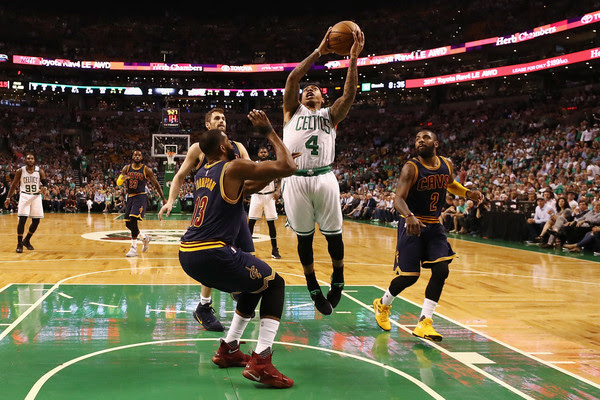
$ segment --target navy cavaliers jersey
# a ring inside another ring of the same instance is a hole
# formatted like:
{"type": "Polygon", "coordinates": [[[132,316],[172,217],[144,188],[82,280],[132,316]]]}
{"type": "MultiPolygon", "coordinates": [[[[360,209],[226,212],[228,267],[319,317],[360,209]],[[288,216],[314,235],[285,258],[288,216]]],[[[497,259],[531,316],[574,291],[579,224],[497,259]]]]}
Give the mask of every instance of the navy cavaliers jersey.
{"type": "Polygon", "coordinates": [[[145,172],[145,165],[143,164],[138,169],[134,168],[133,164],[127,165],[127,173],[130,178],[126,181],[127,193],[129,196],[133,196],[146,193],[146,189],[147,179],[145,172]]]}
{"type": "Polygon", "coordinates": [[[406,202],[412,213],[420,220],[425,223],[439,223],[439,218],[445,203],[447,187],[449,183],[453,180],[448,162],[444,157],[436,156],[437,161],[437,166],[432,168],[424,165],[415,157],[406,162],[412,165],[416,168],[417,175],[415,180],[409,191],[406,202]]]}
{"type": "Polygon", "coordinates": [[[236,199],[229,199],[224,192],[222,185],[223,175],[228,162],[221,160],[210,164],[206,164],[198,170],[194,177],[194,211],[190,225],[181,239],[182,245],[181,250],[195,251],[197,247],[203,247],[208,242],[223,242],[223,244],[233,244],[240,230],[242,218],[244,212],[241,187],[236,199]]]}
{"type": "MultiPolygon", "coordinates": [[[[238,142],[230,140],[230,141],[233,145],[234,152],[235,154],[235,158],[241,158],[240,144],[238,142]]],[[[203,167],[207,162],[206,157],[203,157],[202,161],[196,166],[196,168],[197,170],[203,167]]]]}

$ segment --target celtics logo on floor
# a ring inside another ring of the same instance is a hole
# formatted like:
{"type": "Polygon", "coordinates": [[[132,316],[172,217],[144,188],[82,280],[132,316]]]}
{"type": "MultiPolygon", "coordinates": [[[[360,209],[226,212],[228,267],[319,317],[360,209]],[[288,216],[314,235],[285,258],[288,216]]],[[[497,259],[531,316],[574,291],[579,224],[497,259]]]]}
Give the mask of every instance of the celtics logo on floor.
{"type": "MultiPolygon", "coordinates": [[[[152,236],[152,244],[179,245],[181,237],[187,231],[180,229],[149,229],[147,230],[143,230],[144,233],[152,236]]],[[[119,230],[115,231],[103,231],[91,232],[83,234],[82,237],[86,239],[108,242],[120,243],[132,240],[131,239],[131,235],[129,230],[119,230]]],[[[253,235],[253,242],[260,242],[270,240],[269,236],[255,233],[253,235]]]]}

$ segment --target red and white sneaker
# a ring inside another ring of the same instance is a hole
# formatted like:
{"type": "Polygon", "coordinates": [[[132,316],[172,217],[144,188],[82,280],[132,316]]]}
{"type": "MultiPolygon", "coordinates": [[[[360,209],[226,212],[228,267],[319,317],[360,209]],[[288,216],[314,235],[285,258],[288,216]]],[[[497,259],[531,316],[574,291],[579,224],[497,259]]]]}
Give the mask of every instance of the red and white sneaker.
{"type": "Polygon", "coordinates": [[[294,385],[294,381],[281,373],[276,369],[271,360],[273,354],[269,352],[268,356],[264,357],[252,351],[252,355],[250,360],[243,371],[243,376],[251,380],[270,386],[277,388],[288,388],[294,385]]]}
{"type": "Polygon", "coordinates": [[[233,346],[227,343],[221,338],[221,343],[219,348],[214,356],[213,355],[212,361],[221,368],[236,367],[245,367],[250,360],[251,356],[243,353],[240,349],[239,342],[237,345],[233,346]]]}

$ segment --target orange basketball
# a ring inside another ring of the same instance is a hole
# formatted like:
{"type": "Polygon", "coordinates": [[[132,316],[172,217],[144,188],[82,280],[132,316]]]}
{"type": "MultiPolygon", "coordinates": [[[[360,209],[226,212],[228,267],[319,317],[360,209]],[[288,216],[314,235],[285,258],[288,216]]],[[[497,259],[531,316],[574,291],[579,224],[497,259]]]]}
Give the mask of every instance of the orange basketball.
{"type": "Polygon", "coordinates": [[[351,21],[341,21],[334,25],[327,38],[327,47],[337,54],[342,56],[349,55],[352,46],[354,42],[353,31],[360,30],[357,24],[351,21]]]}

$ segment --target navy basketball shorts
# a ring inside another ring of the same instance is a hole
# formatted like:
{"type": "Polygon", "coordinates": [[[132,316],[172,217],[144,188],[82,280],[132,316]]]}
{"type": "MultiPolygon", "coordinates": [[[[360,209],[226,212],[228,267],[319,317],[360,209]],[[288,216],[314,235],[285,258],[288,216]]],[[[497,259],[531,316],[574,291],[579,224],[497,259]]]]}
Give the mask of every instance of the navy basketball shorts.
{"type": "Polygon", "coordinates": [[[274,279],[276,272],[266,263],[253,255],[231,245],[227,245],[211,249],[192,251],[182,251],[180,248],[179,257],[181,265],[187,275],[206,286],[230,293],[238,292],[259,293],[267,287],[270,280],[274,279]]]}
{"type": "Polygon", "coordinates": [[[394,270],[397,275],[419,275],[421,267],[426,268],[430,265],[442,261],[450,261],[456,256],[448,242],[445,230],[442,224],[426,224],[426,227],[421,227],[421,236],[411,236],[406,233],[406,226],[403,219],[401,219],[398,228],[397,243],[394,266],[394,270]]]}
{"type": "Polygon", "coordinates": [[[147,206],[147,198],[146,194],[140,194],[133,196],[128,196],[124,213],[124,220],[127,221],[131,218],[136,218],[142,220],[144,216],[147,206]]]}

